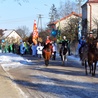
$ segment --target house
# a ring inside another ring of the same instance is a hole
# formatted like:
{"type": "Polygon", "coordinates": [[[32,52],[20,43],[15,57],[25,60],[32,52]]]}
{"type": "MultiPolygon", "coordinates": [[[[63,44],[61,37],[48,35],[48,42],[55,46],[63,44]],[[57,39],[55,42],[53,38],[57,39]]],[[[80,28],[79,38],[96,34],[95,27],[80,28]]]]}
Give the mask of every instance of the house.
{"type": "Polygon", "coordinates": [[[60,29],[62,33],[62,31],[66,26],[67,26],[69,21],[74,18],[81,18],[82,15],[80,13],[80,15],[74,12],[73,12],[67,16],[64,17],[59,20],[49,24],[48,26],[52,26],[52,28],[55,24],[55,29],[61,28],[60,29]]]}
{"type": "Polygon", "coordinates": [[[87,0],[87,2],[81,6],[82,8],[82,32],[85,34],[91,31],[92,29],[92,31],[96,31],[98,28],[98,0],[87,0]]]}
{"type": "Polygon", "coordinates": [[[20,40],[22,40],[21,36],[14,30],[5,30],[1,33],[3,33],[3,35],[0,39],[2,40],[2,42],[15,43],[20,43],[20,40]]]}

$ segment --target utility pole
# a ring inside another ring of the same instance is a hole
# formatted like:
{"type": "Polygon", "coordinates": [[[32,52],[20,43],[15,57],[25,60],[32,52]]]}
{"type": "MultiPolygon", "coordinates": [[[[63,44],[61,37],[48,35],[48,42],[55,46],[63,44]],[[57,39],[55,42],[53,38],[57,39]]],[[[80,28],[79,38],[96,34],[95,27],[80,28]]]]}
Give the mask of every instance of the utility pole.
{"type": "Polygon", "coordinates": [[[38,16],[38,20],[37,27],[39,27],[42,32],[42,14],[39,14],[38,16]],[[39,25],[40,22],[40,27],[39,25]]]}

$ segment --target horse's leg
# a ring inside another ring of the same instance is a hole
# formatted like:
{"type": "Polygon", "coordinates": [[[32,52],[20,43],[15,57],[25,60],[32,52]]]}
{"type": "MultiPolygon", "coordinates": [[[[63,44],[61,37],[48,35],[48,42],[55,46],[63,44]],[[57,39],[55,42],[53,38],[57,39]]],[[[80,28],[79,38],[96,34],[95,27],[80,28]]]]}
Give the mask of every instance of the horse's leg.
{"type": "Polygon", "coordinates": [[[82,61],[82,66],[86,65],[85,64],[85,61],[83,59],[82,61]]]}
{"type": "Polygon", "coordinates": [[[87,63],[85,59],[85,69],[86,75],[88,75],[87,70],[87,63]]]}
{"type": "Polygon", "coordinates": [[[97,60],[95,63],[95,71],[96,69],[97,60]]]}
{"type": "Polygon", "coordinates": [[[88,64],[90,71],[89,72],[91,75],[91,71],[92,67],[91,69],[92,65],[93,64],[89,61],[91,60],[88,60],[88,64]]]}
{"type": "Polygon", "coordinates": [[[51,57],[51,52],[47,52],[46,57],[45,63],[47,67],[49,65],[49,61],[51,57]]]}
{"type": "Polygon", "coordinates": [[[92,70],[91,68],[92,72],[92,76],[94,76],[94,66],[92,62],[91,66],[92,70]]]}
{"type": "Polygon", "coordinates": [[[48,66],[49,62],[48,60],[45,60],[45,65],[48,66]]]}
{"type": "Polygon", "coordinates": [[[94,73],[93,71],[93,76],[95,76],[96,66],[97,62],[95,62],[94,65],[94,71],[93,69],[94,73]]]}
{"type": "Polygon", "coordinates": [[[67,61],[67,58],[65,53],[64,58],[64,62],[67,61]]]}
{"type": "Polygon", "coordinates": [[[62,62],[64,66],[65,64],[65,55],[62,55],[62,62]]]}
{"type": "Polygon", "coordinates": [[[63,59],[63,57],[61,53],[61,62],[63,59]]]}
{"type": "Polygon", "coordinates": [[[47,51],[45,51],[45,55],[44,62],[45,60],[45,65],[48,66],[47,60],[48,56],[47,51]]]}

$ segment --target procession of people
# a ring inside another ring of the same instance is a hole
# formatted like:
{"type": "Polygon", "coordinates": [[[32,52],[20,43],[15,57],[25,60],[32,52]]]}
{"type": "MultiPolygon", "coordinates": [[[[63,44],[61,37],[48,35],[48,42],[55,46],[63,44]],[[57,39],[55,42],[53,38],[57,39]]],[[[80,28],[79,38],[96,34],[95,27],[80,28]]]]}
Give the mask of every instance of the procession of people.
{"type": "MultiPolygon", "coordinates": [[[[29,54],[33,56],[34,57],[39,57],[40,59],[43,58],[42,53],[44,46],[44,44],[42,43],[45,43],[46,46],[49,42],[51,44],[52,54],[51,60],[52,58],[52,60],[56,60],[56,56],[58,53],[61,57],[61,49],[66,46],[67,46],[68,55],[70,56],[71,52],[70,49],[69,45],[70,47],[70,42],[67,38],[66,36],[62,36],[62,41],[60,41],[60,43],[57,43],[56,40],[52,40],[51,41],[50,36],[46,36],[46,41],[44,42],[39,42],[36,44],[35,43],[29,44],[27,42],[21,41],[20,40],[20,44],[19,45],[15,44],[15,43],[4,46],[2,43],[1,48],[3,53],[9,52],[10,54],[10,52],[15,53],[22,55],[29,54]],[[61,47],[58,47],[59,44],[60,44],[61,47]]],[[[81,52],[83,46],[84,47],[85,44],[91,45],[96,38],[94,36],[92,31],[90,31],[87,36],[83,36],[85,35],[81,36],[81,38],[79,40],[79,45],[76,47],[80,47],[78,49],[78,53],[81,61],[81,54],[80,56],[81,52]]]]}

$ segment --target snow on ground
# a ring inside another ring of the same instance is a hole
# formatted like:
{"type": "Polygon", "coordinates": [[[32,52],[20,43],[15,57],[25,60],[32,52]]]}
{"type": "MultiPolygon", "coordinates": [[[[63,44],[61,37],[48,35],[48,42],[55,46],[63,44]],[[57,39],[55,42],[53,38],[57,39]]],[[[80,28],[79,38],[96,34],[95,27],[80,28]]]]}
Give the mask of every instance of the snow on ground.
{"type": "MultiPolygon", "coordinates": [[[[19,66],[25,66],[35,64],[30,60],[28,60],[24,58],[19,55],[11,53],[0,53],[0,63],[4,69],[9,70],[11,68],[15,68],[19,66]]],[[[73,60],[76,61],[80,62],[79,58],[74,56],[68,56],[67,58],[73,61],[73,60]]]]}
{"type": "Polygon", "coordinates": [[[33,64],[34,63],[30,60],[28,60],[16,54],[10,53],[0,53],[0,63],[3,68],[7,70],[9,70],[11,68],[15,68],[19,66],[25,66],[33,64]]]}

